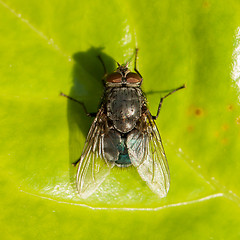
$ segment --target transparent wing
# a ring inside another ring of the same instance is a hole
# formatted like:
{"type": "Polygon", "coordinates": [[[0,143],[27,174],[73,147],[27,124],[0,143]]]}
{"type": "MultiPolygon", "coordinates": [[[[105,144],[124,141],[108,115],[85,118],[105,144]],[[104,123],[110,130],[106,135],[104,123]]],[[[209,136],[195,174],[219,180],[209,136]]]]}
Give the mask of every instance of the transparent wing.
{"type": "Polygon", "coordinates": [[[77,174],[77,180],[76,178],[77,187],[79,194],[82,198],[86,198],[90,196],[100,185],[104,180],[109,173],[112,166],[104,160],[103,155],[103,136],[105,120],[102,107],[97,114],[96,118],[95,118],[89,131],[79,163],[77,174]]]}
{"type": "Polygon", "coordinates": [[[161,197],[165,197],[166,196],[170,186],[170,176],[169,169],[159,133],[156,125],[149,111],[145,115],[142,119],[145,125],[144,130],[135,130],[130,133],[127,140],[128,152],[133,165],[136,167],[138,172],[140,176],[147,184],[152,191],[156,193],[161,197]]]}

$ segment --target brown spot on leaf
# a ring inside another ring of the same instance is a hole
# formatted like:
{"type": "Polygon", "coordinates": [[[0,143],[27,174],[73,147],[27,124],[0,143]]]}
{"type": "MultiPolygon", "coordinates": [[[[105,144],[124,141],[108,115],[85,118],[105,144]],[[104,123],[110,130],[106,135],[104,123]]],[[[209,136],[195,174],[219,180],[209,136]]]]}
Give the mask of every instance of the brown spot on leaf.
{"type": "Polygon", "coordinates": [[[210,4],[209,1],[203,1],[203,4],[202,5],[204,9],[209,9],[210,8],[210,4]]]}
{"type": "Polygon", "coordinates": [[[229,125],[227,124],[226,124],[222,125],[222,127],[223,131],[227,131],[229,129],[229,125]]]}
{"type": "Polygon", "coordinates": [[[190,124],[187,128],[188,133],[189,132],[192,132],[194,129],[195,128],[191,125],[190,124]]]}
{"type": "Polygon", "coordinates": [[[233,111],[234,107],[234,106],[230,104],[230,105],[227,106],[227,110],[229,111],[233,111]]]}
{"type": "Polygon", "coordinates": [[[194,106],[189,106],[188,111],[188,115],[192,115],[196,117],[201,117],[203,116],[205,112],[204,112],[203,108],[194,106]]]}
{"type": "Polygon", "coordinates": [[[222,144],[227,145],[228,143],[228,139],[227,138],[223,138],[221,141],[222,144]]]}
{"type": "Polygon", "coordinates": [[[203,110],[200,108],[196,108],[195,111],[195,115],[199,117],[203,115],[203,110]]]}

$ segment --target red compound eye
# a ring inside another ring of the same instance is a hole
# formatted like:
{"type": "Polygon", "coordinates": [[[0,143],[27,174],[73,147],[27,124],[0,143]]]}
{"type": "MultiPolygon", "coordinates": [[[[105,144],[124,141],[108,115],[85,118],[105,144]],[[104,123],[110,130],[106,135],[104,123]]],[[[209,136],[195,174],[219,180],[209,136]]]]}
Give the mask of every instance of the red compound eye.
{"type": "Polygon", "coordinates": [[[118,73],[119,72],[115,72],[110,74],[106,77],[106,82],[119,83],[121,83],[122,79],[122,74],[118,73]]]}
{"type": "Polygon", "coordinates": [[[131,72],[127,74],[126,79],[128,83],[137,83],[142,82],[142,79],[137,73],[131,72]]]}

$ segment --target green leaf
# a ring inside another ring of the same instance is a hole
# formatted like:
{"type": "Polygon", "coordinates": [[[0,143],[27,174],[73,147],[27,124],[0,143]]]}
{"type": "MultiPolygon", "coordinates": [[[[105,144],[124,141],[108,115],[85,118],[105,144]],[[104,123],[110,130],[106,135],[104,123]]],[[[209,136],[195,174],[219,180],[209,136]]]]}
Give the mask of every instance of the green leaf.
{"type": "Polygon", "coordinates": [[[238,158],[240,154],[239,141],[240,131],[239,82],[239,30],[240,22],[239,13],[240,7],[237,0],[215,2],[207,0],[194,2],[188,0],[179,2],[167,1],[114,1],[108,2],[94,0],[84,1],[36,1],[0,0],[1,64],[0,78],[1,82],[0,94],[1,102],[0,120],[1,126],[1,227],[1,239],[179,239],[239,239],[240,235],[239,227],[240,185],[239,177],[240,165],[238,158]],[[170,167],[171,177],[170,190],[166,198],[161,199],[151,191],[140,178],[134,168],[124,169],[114,169],[111,174],[92,196],[84,200],[80,198],[76,192],[74,178],[77,170],[70,164],[79,158],[92,120],[85,115],[81,106],[58,95],[61,91],[85,103],[89,112],[97,111],[103,91],[101,80],[104,70],[96,56],[101,55],[110,73],[116,68],[116,61],[124,63],[132,59],[135,47],[140,47],[138,69],[144,78],[143,87],[148,99],[150,111],[155,114],[161,96],[185,83],[187,88],[176,93],[165,99],[157,122],[170,167]]]}

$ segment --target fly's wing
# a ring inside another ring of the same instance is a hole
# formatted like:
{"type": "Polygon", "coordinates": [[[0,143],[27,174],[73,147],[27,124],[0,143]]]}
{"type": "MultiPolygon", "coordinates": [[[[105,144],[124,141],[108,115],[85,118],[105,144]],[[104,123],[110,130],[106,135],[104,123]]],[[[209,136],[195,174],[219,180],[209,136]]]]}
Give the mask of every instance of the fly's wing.
{"type": "Polygon", "coordinates": [[[87,137],[84,147],[83,152],[80,158],[77,174],[77,179],[76,181],[79,194],[82,198],[86,198],[90,196],[100,185],[106,177],[110,172],[111,165],[104,160],[103,155],[103,136],[105,124],[105,118],[103,113],[103,109],[101,108],[98,113],[92,124],[87,137]]]}
{"type": "Polygon", "coordinates": [[[128,152],[133,165],[136,167],[138,172],[140,176],[147,184],[152,191],[158,194],[161,198],[166,196],[169,189],[170,183],[170,175],[168,166],[161,140],[161,138],[156,125],[149,111],[148,111],[142,119],[145,126],[144,129],[135,130],[131,132],[128,136],[127,140],[128,152]]]}

